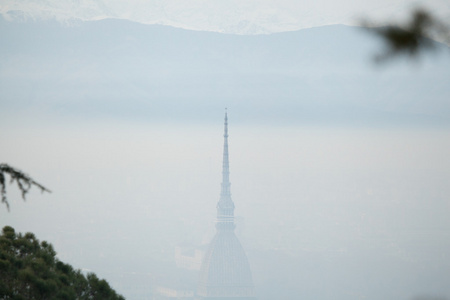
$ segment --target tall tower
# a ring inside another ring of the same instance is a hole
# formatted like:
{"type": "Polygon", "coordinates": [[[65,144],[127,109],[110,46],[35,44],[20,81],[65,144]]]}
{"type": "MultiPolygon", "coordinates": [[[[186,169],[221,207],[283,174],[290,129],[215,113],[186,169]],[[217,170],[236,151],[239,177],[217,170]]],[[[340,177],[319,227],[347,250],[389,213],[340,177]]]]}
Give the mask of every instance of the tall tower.
{"type": "Polygon", "coordinates": [[[199,276],[199,281],[196,299],[201,300],[223,300],[227,299],[242,300],[255,300],[254,289],[251,272],[247,257],[244,250],[234,232],[235,227],[234,218],[234,204],[231,198],[229,175],[228,134],[228,125],[227,112],[225,112],[223,159],[221,193],[217,208],[216,233],[211,242],[203,260],[199,276]]]}

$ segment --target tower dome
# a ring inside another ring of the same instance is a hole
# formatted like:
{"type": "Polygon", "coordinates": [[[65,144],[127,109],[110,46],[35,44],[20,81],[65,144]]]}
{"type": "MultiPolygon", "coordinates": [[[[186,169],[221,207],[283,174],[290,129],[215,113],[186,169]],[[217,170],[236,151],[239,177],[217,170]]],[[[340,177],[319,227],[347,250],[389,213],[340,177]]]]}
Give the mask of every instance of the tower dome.
{"type": "Polygon", "coordinates": [[[212,240],[204,257],[200,271],[198,288],[197,289],[197,299],[202,300],[210,299],[219,300],[231,299],[238,300],[255,300],[252,276],[250,268],[246,254],[234,231],[235,226],[234,221],[234,204],[231,198],[229,175],[228,144],[228,126],[227,113],[225,113],[223,161],[222,180],[220,199],[217,205],[217,210],[216,233],[212,240]]]}

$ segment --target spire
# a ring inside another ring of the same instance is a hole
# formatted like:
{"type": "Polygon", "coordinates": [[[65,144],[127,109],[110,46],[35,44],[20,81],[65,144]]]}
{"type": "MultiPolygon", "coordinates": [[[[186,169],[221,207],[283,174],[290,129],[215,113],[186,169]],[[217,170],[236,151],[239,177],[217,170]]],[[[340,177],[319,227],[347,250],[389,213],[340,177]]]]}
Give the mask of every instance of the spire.
{"type": "Polygon", "coordinates": [[[224,130],[224,138],[223,157],[222,176],[221,197],[230,197],[231,195],[230,191],[229,170],[229,166],[228,145],[228,124],[227,111],[225,108],[224,130]]]}
{"type": "Polygon", "coordinates": [[[220,199],[217,205],[217,211],[216,234],[212,240],[208,249],[204,256],[199,275],[199,283],[195,299],[201,300],[216,299],[229,299],[256,300],[254,293],[254,289],[251,272],[247,257],[243,248],[234,232],[234,205],[231,199],[229,173],[228,140],[228,124],[227,113],[225,110],[222,180],[220,199]]]}
{"type": "Polygon", "coordinates": [[[217,222],[218,228],[229,228],[231,223],[231,228],[234,228],[234,204],[231,198],[231,193],[230,188],[231,184],[229,180],[229,165],[228,142],[228,124],[227,111],[225,108],[224,129],[224,139],[223,154],[222,177],[221,190],[220,199],[217,205],[217,222]],[[224,224],[224,227],[218,224],[224,224]]]}

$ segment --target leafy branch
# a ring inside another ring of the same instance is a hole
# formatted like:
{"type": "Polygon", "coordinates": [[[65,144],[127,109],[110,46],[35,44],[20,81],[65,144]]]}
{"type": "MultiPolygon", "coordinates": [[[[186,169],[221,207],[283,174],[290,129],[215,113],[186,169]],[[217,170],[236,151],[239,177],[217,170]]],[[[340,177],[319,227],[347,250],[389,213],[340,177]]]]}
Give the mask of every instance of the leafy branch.
{"type": "Polygon", "coordinates": [[[51,191],[42,185],[33,180],[31,177],[21,171],[10,166],[8,164],[2,163],[0,166],[0,185],[1,203],[6,205],[9,212],[9,203],[7,199],[6,184],[6,175],[9,175],[10,179],[10,184],[16,183],[22,194],[23,200],[26,200],[26,195],[29,191],[33,185],[39,188],[42,192],[46,192],[51,193],[51,191]]]}

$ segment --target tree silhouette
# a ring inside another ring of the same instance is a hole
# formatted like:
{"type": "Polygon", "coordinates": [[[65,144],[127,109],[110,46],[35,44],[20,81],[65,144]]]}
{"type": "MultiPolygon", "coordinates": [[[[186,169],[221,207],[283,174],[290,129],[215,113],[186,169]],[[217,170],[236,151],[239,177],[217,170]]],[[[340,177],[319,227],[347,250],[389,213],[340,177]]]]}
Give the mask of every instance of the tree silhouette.
{"type": "Polygon", "coordinates": [[[9,212],[9,203],[7,199],[6,184],[6,175],[10,176],[10,182],[11,184],[15,182],[21,191],[23,200],[26,200],[26,195],[29,191],[33,185],[39,188],[43,192],[51,192],[50,190],[35,181],[29,176],[21,171],[6,164],[2,163],[0,166],[0,185],[1,203],[5,204],[9,212]]]}
{"type": "Polygon", "coordinates": [[[40,242],[33,233],[27,233],[23,235],[15,232],[13,228],[5,225],[0,236],[0,299],[60,299],[101,300],[105,299],[110,300],[124,300],[123,296],[117,294],[104,279],[99,279],[94,273],[90,273],[85,276],[80,270],[76,270],[70,265],[59,261],[56,257],[56,253],[51,244],[44,241],[40,242]]]}

